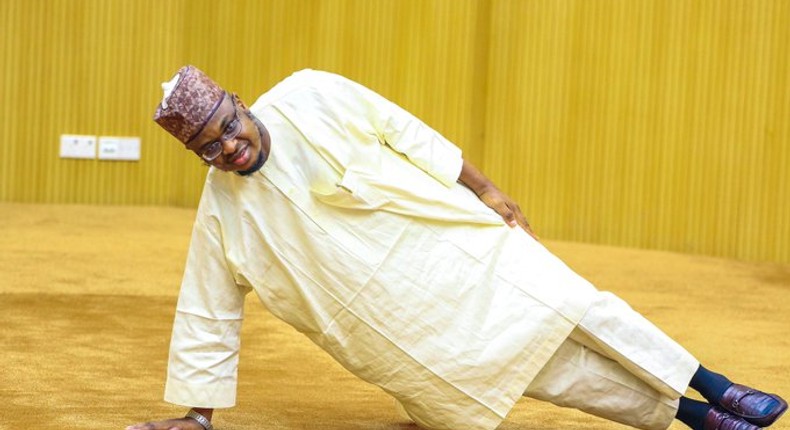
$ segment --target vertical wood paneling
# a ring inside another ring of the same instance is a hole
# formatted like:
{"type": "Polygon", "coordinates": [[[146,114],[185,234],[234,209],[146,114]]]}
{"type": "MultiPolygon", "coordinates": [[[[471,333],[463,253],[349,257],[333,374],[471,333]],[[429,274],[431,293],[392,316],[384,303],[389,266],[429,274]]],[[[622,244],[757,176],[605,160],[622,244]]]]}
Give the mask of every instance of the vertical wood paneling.
{"type": "Polygon", "coordinates": [[[789,103],[788,70],[790,3],[783,1],[712,0],[600,1],[596,0],[540,1],[499,0],[493,2],[486,131],[485,170],[528,207],[534,226],[546,237],[673,250],[759,260],[790,261],[789,198],[787,181],[789,103]]]}
{"type": "Polygon", "coordinates": [[[307,67],[335,71],[368,85],[418,115],[463,148],[466,155],[520,202],[543,237],[675,250],[760,260],[790,262],[790,130],[790,59],[790,3],[783,0],[368,0],[7,0],[0,2],[0,124],[4,137],[0,150],[0,201],[114,204],[196,205],[207,169],[150,121],[161,94],[159,84],[185,63],[196,64],[251,104],[261,92],[295,70],[307,67]],[[58,159],[58,137],[64,133],[141,136],[143,161],[136,163],[58,159]]]}
{"type": "Polygon", "coordinates": [[[179,147],[150,120],[161,93],[158,85],[184,63],[196,64],[250,103],[275,82],[305,67],[337,71],[372,86],[408,107],[464,146],[475,138],[480,149],[479,135],[485,119],[470,120],[475,75],[478,5],[487,3],[482,0],[397,1],[337,0],[296,0],[240,1],[9,0],[0,2],[2,29],[2,88],[4,100],[13,100],[2,107],[2,123],[7,143],[2,146],[0,201],[192,205],[197,203],[206,169],[179,147]],[[141,136],[143,161],[135,163],[58,159],[58,136],[65,133],[141,136]]]}

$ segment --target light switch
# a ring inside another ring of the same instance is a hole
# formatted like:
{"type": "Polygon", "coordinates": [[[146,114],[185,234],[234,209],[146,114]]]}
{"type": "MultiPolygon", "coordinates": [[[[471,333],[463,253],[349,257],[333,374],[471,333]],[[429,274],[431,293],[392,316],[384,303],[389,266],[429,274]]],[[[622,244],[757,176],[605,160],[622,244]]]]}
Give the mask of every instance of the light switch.
{"type": "Polygon", "coordinates": [[[140,137],[127,137],[101,136],[99,139],[99,154],[98,158],[102,160],[114,160],[131,161],[140,160],[140,137]]]}

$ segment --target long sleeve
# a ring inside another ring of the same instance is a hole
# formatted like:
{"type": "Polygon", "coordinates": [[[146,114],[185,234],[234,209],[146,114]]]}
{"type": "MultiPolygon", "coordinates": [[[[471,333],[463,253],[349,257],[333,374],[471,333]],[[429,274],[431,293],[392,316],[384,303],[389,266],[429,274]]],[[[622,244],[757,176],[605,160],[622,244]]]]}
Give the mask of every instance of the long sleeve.
{"type": "Polygon", "coordinates": [[[237,381],[237,372],[244,298],[250,288],[237,286],[227,264],[222,244],[219,224],[214,218],[202,216],[200,210],[194,227],[176,312],[170,347],[168,374],[165,391],[165,401],[191,407],[219,408],[230,407],[235,404],[237,381]]]}
{"type": "Polygon", "coordinates": [[[381,106],[382,120],[379,130],[385,142],[397,151],[407,156],[409,160],[448,187],[454,185],[460,174],[463,162],[461,150],[437,132],[416,117],[397,105],[384,99],[387,103],[381,106]]]}
{"type": "Polygon", "coordinates": [[[351,80],[335,75],[336,82],[340,89],[336,94],[344,99],[344,104],[352,109],[365,109],[364,114],[373,125],[380,140],[396,151],[406,156],[409,161],[448,187],[454,185],[459,177],[463,163],[462,152],[459,148],[425,123],[404,109],[375,92],[351,80]]]}
{"type": "Polygon", "coordinates": [[[310,143],[318,146],[323,157],[338,170],[348,166],[369,168],[371,163],[369,148],[362,147],[373,141],[386,145],[447,187],[454,186],[460,174],[463,162],[461,150],[456,146],[412,114],[375,92],[349,79],[332,73],[307,69],[295,73],[259,98],[251,109],[256,115],[263,115],[267,107],[272,107],[283,115],[310,143]]]}

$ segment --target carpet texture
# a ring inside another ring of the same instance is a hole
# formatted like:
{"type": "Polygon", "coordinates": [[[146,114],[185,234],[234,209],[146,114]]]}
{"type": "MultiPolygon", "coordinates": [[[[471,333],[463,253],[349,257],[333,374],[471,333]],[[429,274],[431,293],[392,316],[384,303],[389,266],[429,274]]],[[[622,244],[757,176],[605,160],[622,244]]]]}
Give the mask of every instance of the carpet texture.
{"type": "MultiPolygon", "coordinates": [[[[0,430],[37,429],[121,429],[134,422],[183,416],[185,409],[162,401],[170,329],[194,213],[186,209],[0,204],[0,319],[0,430]]],[[[599,288],[618,294],[697,356],[708,368],[726,374],[730,379],[790,398],[790,266],[752,263],[671,253],[548,241],[546,246],[599,288]]],[[[251,293],[246,306],[247,315],[243,329],[238,406],[214,413],[217,430],[288,429],[350,429],[413,430],[417,428],[397,416],[391,399],[380,390],[353,377],[300,334],[269,314],[251,293]]],[[[578,412],[523,398],[500,429],[623,429],[628,428],[578,412]]],[[[784,417],[772,429],[790,429],[790,418],[784,417]]],[[[671,429],[686,428],[676,422],[671,429]]]]}

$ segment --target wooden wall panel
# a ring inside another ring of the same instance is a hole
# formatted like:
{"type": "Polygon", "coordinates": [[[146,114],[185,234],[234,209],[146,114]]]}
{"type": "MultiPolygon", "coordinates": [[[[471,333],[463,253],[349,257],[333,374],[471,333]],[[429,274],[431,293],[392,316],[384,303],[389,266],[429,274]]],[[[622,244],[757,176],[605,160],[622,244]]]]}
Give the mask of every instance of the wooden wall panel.
{"type": "Polygon", "coordinates": [[[683,251],[790,263],[790,190],[788,186],[790,89],[790,3],[781,0],[31,0],[0,1],[0,124],[5,137],[0,145],[0,201],[194,206],[207,169],[150,120],[161,93],[159,85],[185,63],[194,63],[249,102],[291,72],[308,67],[341,73],[371,87],[407,108],[462,147],[466,155],[520,202],[543,237],[683,251]],[[65,133],[142,137],[142,160],[138,163],[59,159],[58,138],[65,133]]]}
{"type": "Polygon", "coordinates": [[[3,60],[0,66],[4,103],[0,112],[6,142],[2,153],[0,201],[117,204],[186,204],[195,200],[173,185],[172,172],[177,171],[183,156],[170,145],[165,147],[155,129],[150,126],[153,96],[152,84],[161,81],[162,69],[177,67],[182,49],[180,23],[171,17],[181,15],[181,4],[148,0],[128,1],[16,0],[0,2],[0,13],[3,18],[3,60]],[[59,159],[59,138],[61,134],[141,136],[143,162],[135,163],[59,159]]]}
{"type": "Polygon", "coordinates": [[[182,64],[193,63],[251,104],[263,91],[296,70],[309,67],[339,72],[366,84],[406,106],[468,149],[471,158],[481,147],[483,116],[470,117],[470,105],[480,105],[485,94],[475,90],[474,80],[484,79],[485,67],[473,67],[486,45],[479,45],[478,24],[480,0],[401,1],[331,0],[206,1],[112,0],[6,0],[0,3],[2,30],[2,85],[4,100],[13,100],[0,108],[7,143],[2,146],[0,200],[28,202],[70,202],[74,203],[196,205],[206,168],[179,147],[150,120],[161,93],[159,83],[168,79],[182,64]],[[134,163],[87,160],[63,160],[58,157],[58,139],[61,134],[140,136],[142,140],[142,162],[134,163]]]}
{"type": "Polygon", "coordinates": [[[787,169],[790,161],[788,61],[790,38],[790,2],[749,0],[541,1],[501,0],[493,2],[484,170],[522,202],[538,232],[546,236],[581,241],[663,249],[758,260],[790,261],[790,199],[787,169]]]}

